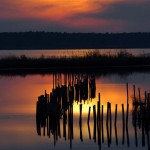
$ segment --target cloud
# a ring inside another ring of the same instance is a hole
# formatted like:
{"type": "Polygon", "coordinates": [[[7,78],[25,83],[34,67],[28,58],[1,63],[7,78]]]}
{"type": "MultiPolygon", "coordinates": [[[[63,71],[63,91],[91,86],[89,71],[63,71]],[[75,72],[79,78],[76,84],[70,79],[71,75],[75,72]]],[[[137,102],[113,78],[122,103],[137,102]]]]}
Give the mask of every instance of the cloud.
{"type": "Polygon", "coordinates": [[[75,19],[80,18],[78,19],[87,18],[103,19],[107,19],[124,20],[135,20],[139,21],[142,20],[146,20],[150,19],[150,2],[144,3],[136,3],[138,4],[128,3],[123,2],[121,3],[117,3],[109,5],[103,5],[104,8],[103,9],[98,11],[99,12],[93,12],[85,13],[75,14],[75,15],[71,17],[75,19]]]}
{"type": "Polygon", "coordinates": [[[40,2],[24,5],[25,1],[23,0],[19,3],[18,1],[12,2],[9,0],[2,0],[2,2],[0,5],[0,31],[28,31],[30,30],[35,31],[37,30],[65,32],[141,32],[150,31],[150,0],[131,0],[133,1],[125,0],[111,0],[107,1],[101,0],[102,1],[97,0],[91,1],[86,0],[83,2],[87,2],[87,6],[83,5],[80,3],[75,3],[68,2],[67,4],[63,4],[63,2],[52,3],[51,1],[42,3],[40,0],[40,2]]]}
{"type": "Polygon", "coordinates": [[[89,20],[83,20],[83,22],[62,22],[48,21],[41,19],[36,19],[32,18],[32,19],[15,19],[9,20],[11,19],[0,20],[0,32],[12,32],[33,31],[40,31],[57,32],[93,32],[103,32],[101,31],[107,32],[105,31],[111,32],[111,29],[110,31],[109,26],[102,22],[98,23],[98,21],[96,27],[95,25],[92,21],[92,26],[90,23],[91,21],[89,20]],[[99,28],[99,24],[103,25],[101,26],[103,27],[99,28]]]}
{"type": "Polygon", "coordinates": [[[97,20],[105,20],[105,21],[110,23],[108,26],[108,28],[112,29],[112,32],[114,27],[112,23],[110,22],[115,23],[116,26],[118,21],[118,25],[119,27],[122,23],[122,28],[123,32],[126,31],[131,31],[135,32],[139,31],[142,32],[146,31],[150,31],[150,1],[145,0],[144,2],[130,3],[132,2],[118,2],[111,4],[108,5],[104,4],[102,9],[99,9],[99,11],[86,13],[78,13],[74,15],[73,15],[68,19],[73,20],[82,20],[86,18],[90,19],[91,18],[97,20]]]}
{"type": "Polygon", "coordinates": [[[92,15],[92,17],[95,17],[97,19],[101,19],[112,20],[117,22],[118,21],[124,22],[124,30],[127,31],[131,32],[133,31],[137,32],[139,31],[141,32],[150,31],[150,1],[145,1],[147,2],[139,3],[131,3],[127,2],[115,4],[114,5],[110,5],[105,11],[98,14],[92,15]]]}
{"type": "MultiPolygon", "coordinates": [[[[105,11],[100,13],[100,14],[95,15],[95,17],[99,18],[108,19],[123,20],[132,21],[141,21],[150,19],[150,2],[146,2],[148,3],[141,3],[143,4],[139,3],[135,4],[125,3],[120,3],[112,5],[109,6],[105,11]]],[[[93,16],[94,18],[94,15],[93,16]]]]}
{"type": "Polygon", "coordinates": [[[0,32],[14,32],[18,31],[16,32],[29,31],[41,31],[58,32],[73,32],[73,28],[65,25],[62,24],[64,23],[52,21],[43,20],[45,19],[39,19],[31,18],[29,19],[6,19],[0,20],[0,32]]]}
{"type": "Polygon", "coordinates": [[[42,4],[44,5],[39,5],[34,7],[33,9],[36,11],[46,11],[44,10],[50,9],[55,7],[55,5],[51,4],[42,4]]]}

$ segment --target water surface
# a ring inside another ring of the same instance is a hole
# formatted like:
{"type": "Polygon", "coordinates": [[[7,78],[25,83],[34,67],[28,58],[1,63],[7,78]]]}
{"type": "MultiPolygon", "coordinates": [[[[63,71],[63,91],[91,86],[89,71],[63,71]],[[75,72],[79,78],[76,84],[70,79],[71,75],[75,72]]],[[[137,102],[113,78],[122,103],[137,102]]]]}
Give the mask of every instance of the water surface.
{"type": "Polygon", "coordinates": [[[142,129],[139,129],[138,124],[136,125],[137,139],[135,137],[135,128],[133,125],[133,113],[132,115],[133,107],[132,103],[133,97],[133,85],[136,85],[136,94],[138,97],[138,87],[141,91],[141,97],[144,97],[145,90],[150,93],[149,83],[150,79],[150,74],[145,72],[146,73],[134,73],[122,76],[115,74],[110,74],[105,76],[81,74],[60,74],[38,75],[28,75],[24,77],[18,76],[0,76],[0,149],[6,150],[11,149],[17,150],[24,149],[35,149],[39,150],[41,149],[45,150],[50,149],[108,149],[112,148],[117,149],[123,148],[124,149],[148,149],[147,136],[145,132],[145,146],[142,146],[142,129]],[[41,134],[38,134],[37,125],[37,106],[38,97],[45,94],[45,89],[47,94],[48,94],[58,87],[66,85],[68,89],[74,87],[75,91],[75,85],[77,85],[77,79],[80,79],[80,85],[84,86],[85,95],[81,97],[81,91],[80,91],[80,99],[73,97],[73,101],[68,103],[68,108],[66,108],[67,117],[66,124],[66,135],[65,135],[63,123],[64,119],[63,110],[60,114],[59,118],[56,119],[54,116],[50,115],[50,118],[54,117],[51,121],[51,125],[57,125],[57,130],[51,126],[49,135],[47,132],[47,126],[40,124],[41,134]],[[97,125],[95,125],[93,105],[96,107],[96,112],[97,114],[98,94],[100,91],[100,104],[103,105],[103,130],[98,130],[97,125]],[[127,97],[127,83],[128,81],[129,99],[129,108],[128,129],[123,130],[122,111],[122,104],[124,104],[124,110],[126,115],[127,97]],[[111,103],[112,122],[111,131],[107,127],[107,102],[111,103]],[[115,111],[115,105],[118,104],[118,113],[116,126],[117,128],[117,137],[116,135],[114,123],[115,111]],[[87,124],[89,107],[91,107],[90,118],[89,124],[87,124]],[[81,111],[80,107],[82,103],[82,115],[80,116],[81,111]],[[90,84],[91,77],[94,81],[90,84]],[[111,143],[109,138],[111,132],[111,143]],[[101,140],[99,140],[99,135],[101,135],[101,140]],[[45,135],[44,132],[44,127],[45,129],[45,135]],[[117,143],[116,136],[118,140],[117,143]]]}

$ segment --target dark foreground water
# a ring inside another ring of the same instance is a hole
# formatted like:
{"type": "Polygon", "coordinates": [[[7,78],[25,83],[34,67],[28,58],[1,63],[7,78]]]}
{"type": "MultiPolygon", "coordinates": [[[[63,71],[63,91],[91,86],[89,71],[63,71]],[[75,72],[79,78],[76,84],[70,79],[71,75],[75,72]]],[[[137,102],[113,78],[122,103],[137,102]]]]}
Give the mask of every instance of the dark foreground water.
{"type": "Polygon", "coordinates": [[[126,75],[109,74],[105,76],[101,76],[93,74],[60,74],[38,75],[28,75],[24,77],[18,76],[0,76],[0,150],[34,150],[32,149],[40,150],[47,150],[52,149],[56,150],[65,149],[78,149],[87,150],[96,149],[94,150],[103,149],[138,149],[148,149],[149,145],[149,130],[150,126],[149,122],[144,122],[141,118],[141,114],[138,106],[137,110],[133,105],[133,99],[134,95],[133,88],[135,84],[137,100],[139,96],[138,89],[140,87],[140,98],[143,99],[145,98],[144,92],[150,93],[150,73],[134,73],[126,75]],[[128,112],[127,109],[127,84],[128,82],[128,112]],[[117,116],[115,113],[116,105],[117,103],[117,116]],[[88,119],[89,109],[90,111],[90,115],[88,119]],[[100,93],[100,102],[99,99],[99,91],[100,93]],[[116,123],[115,120],[115,115],[116,116],[116,123]]]}

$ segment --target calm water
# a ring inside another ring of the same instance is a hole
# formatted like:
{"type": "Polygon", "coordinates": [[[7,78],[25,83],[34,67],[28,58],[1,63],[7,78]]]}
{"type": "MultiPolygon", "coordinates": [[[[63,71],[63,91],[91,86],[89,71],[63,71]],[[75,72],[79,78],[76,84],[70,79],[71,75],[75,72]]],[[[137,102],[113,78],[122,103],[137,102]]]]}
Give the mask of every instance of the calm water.
{"type": "Polygon", "coordinates": [[[139,120],[139,122],[133,121],[133,113],[134,108],[132,104],[133,100],[133,85],[136,85],[136,94],[138,97],[138,87],[141,91],[141,96],[143,99],[145,90],[150,94],[150,73],[134,73],[127,75],[120,76],[116,74],[110,74],[105,76],[80,74],[60,74],[38,75],[27,75],[26,77],[16,76],[0,76],[0,149],[5,150],[28,150],[36,149],[39,150],[45,150],[52,149],[56,150],[63,149],[84,149],[88,150],[95,149],[95,150],[102,149],[148,149],[148,140],[149,136],[139,120]],[[124,118],[126,123],[127,90],[126,85],[127,81],[129,83],[128,88],[129,94],[129,109],[128,122],[127,126],[123,126],[122,111],[122,104],[124,104],[124,108],[125,114],[124,118]],[[102,105],[103,107],[103,124],[102,121],[102,117],[94,119],[94,114],[98,115],[97,106],[98,108],[98,93],[100,92],[100,109],[102,114],[102,105]],[[111,102],[111,119],[108,112],[108,121],[107,118],[107,102],[111,102]],[[47,94],[51,94],[51,99],[47,98],[47,103],[42,98],[45,94],[45,89],[47,94]],[[116,125],[114,125],[115,111],[115,103],[118,107],[117,112],[117,118],[116,125]],[[89,123],[88,120],[88,116],[89,109],[91,107],[89,123]],[[63,88],[68,90],[64,92],[63,88]],[[94,105],[96,113],[93,108],[94,105]]]}
{"type": "Polygon", "coordinates": [[[86,50],[88,49],[83,49],[79,50],[77,49],[72,50],[68,49],[69,50],[0,50],[0,58],[12,56],[17,56],[26,55],[28,57],[37,58],[42,56],[47,57],[62,57],[66,56],[64,57],[77,56],[84,56],[88,53],[92,51],[99,51],[99,53],[103,55],[103,54],[108,55],[115,55],[119,52],[122,51],[126,51],[132,53],[134,55],[150,55],[150,49],[92,49],[86,50]]]}

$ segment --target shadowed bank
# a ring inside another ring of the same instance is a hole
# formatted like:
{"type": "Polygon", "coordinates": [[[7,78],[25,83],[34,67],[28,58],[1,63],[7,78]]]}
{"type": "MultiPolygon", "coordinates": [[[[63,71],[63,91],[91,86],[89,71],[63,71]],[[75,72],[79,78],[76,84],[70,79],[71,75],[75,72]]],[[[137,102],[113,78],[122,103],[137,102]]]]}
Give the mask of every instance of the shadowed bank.
{"type": "Polygon", "coordinates": [[[1,58],[0,61],[0,72],[1,74],[10,73],[32,73],[40,73],[61,72],[59,71],[68,72],[80,72],[85,71],[83,72],[88,72],[92,71],[99,72],[100,70],[104,72],[122,72],[145,71],[149,71],[150,69],[150,56],[145,55],[141,55],[135,56],[130,53],[125,51],[121,51],[119,52],[115,55],[103,55],[99,53],[99,52],[95,50],[96,51],[88,52],[85,56],[81,57],[80,56],[64,57],[49,57],[47,58],[43,56],[44,57],[36,58],[29,58],[24,55],[22,55],[19,57],[11,57],[1,58]]]}

